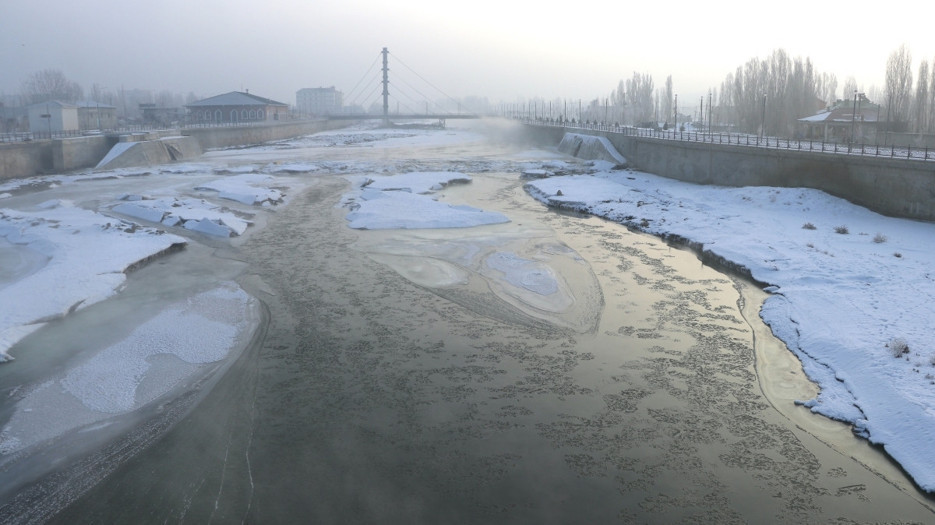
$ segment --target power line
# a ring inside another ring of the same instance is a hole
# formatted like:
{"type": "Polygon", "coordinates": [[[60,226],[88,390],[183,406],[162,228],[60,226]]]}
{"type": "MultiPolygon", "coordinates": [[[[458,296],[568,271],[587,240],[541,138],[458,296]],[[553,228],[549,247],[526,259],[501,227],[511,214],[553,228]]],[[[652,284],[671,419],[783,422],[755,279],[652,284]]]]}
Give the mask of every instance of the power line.
{"type": "MultiPolygon", "coordinates": [[[[393,78],[394,89],[388,91],[387,96],[414,114],[419,113],[418,109],[414,110],[410,104],[421,106],[421,102],[425,103],[424,113],[429,114],[429,106],[433,112],[444,113],[446,109],[437,96],[434,100],[411,82],[403,74],[393,78]]],[[[384,81],[382,70],[373,75],[375,69],[384,53],[388,55],[389,51],[384,48],[376,57],[370,66],[345,99],[351,104],[359,105],[365,109],[376,97],[380,96],[384,81]]],[[[460,111],[461,103],[453,97],[449,95],[423,77],[397,56],[393,55],[395,61],[427,86],[439,94],[442,98],[460,111]]],[[[386,82],[389,89],[389,81],[387,77],[386,82]]]]}
{"type": "Polygon", "coordinates": [[[354,87],[348,95],[349,98],[353,98],[355,92],[360,85],[370,74],[374,67],[377,63],[381,57],[381,53],[378,53],[368,69],[354,87]]]}
{"type": "MultiPolygon", "coordinates": [[[[397,56],[393,54],[394,59],[395,59],[409,71],[428,85],[446,98],[451,102],[458,105],[458,101],[437,87],[420,75],[410,67],[402,60],[397,56]]],[[[428,97],[424,95],[421,95],[427,99],[428,97]]]]}

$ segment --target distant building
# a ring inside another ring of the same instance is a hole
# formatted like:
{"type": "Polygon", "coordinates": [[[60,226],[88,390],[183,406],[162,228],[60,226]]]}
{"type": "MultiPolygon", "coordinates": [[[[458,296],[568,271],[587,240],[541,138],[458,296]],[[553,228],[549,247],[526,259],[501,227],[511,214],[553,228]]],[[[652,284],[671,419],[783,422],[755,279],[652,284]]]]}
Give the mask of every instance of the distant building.
{"type": "Polygon", "coordinates": [[[77,109],[79,129],[84,130],[100,130],[115,129],[117,125],[116,107],[111,105],[101,103],[94,101],[82,101],[76,103],[77,109]]]}
{"type": "Polygon", "coordinates": [[[79,130],[78,106],[60,101],[49,101],[26,106],[30,132],[44,134],[60,132],[75,131],[79,130]]]}
{"type": "Polygon", "coordinates": [[[305,88],[301,89],[296,92],[296,109],[299,114],[305,116],[324,116],[324,115],[341,113],[343,104],[343,93],[336,90],[333,86],[328,88],[305,88]]]}
{"type": "Polygon", "coordinates": [[[19,132],[28,130],[27,110],[23,107],[7,107],[0,101],[0,133],[4,133],[19,132]]]}
{"type": "Polygon", "coordinates": [[[142,123],[146,125],[159,126],[170,126],[175,125],[183,120],[185,115],[185,110],[181,107],[162,107],[158,106],[154,103],[139,103],[138,106],[141,113],[142,123]]]}
{"type": "Polygon", "coordinates": [[[885,114],[880,105],[872,102],[862,94],[857,100],[839,100],[834,105],[811,116],[798,119],[801,129],[802,138],[834,142],[842,142],[871,143],[875,142],[880,124],[881,113],[885,114]]]}
{"type": "Polygon", "coordinates": [[[276,121],[283,119],[289,114],[289,105],[244,92],[233,91],[228,93],[197,101],[187,105],[189,121],[194,124],[203,123],[230,123],[276,121]]]}

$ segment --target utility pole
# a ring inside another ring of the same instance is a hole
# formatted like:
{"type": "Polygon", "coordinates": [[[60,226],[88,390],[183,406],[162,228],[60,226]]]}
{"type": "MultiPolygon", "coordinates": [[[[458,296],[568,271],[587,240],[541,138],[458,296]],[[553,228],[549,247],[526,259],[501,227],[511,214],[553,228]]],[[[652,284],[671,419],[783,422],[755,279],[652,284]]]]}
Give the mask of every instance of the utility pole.
{"type": "Polygon", "coordinates": [[[760,135],[761,140],[765,136],[766,116],[766,112],[767,94],[763,92],[762,99],[762,113],[760,135]]]}
{"type": "Polygon", "coordinates": [[[674,124],[673,133],[678,130],[678,96],[679,95],[675,94],[674,113],[674,124]]]}
{"type": "Polygon", "coordinates": [[[384,125],[389,126],[388,109],[388,98],[389,94],[388,87],[389,82],[388,75],[389,68],[388,67],[388,50],[385,46],[382,50],[383,64],[382,73],[383,71],[383,113],[384,125]]]}
{"type": "Polygon", "coordinates": [[[712,103],[713,105],[712,97],[712,93],[709,89],[708,100],[708,122],[709,120],[708,127],[708,132],[711,133],[713,132],[712,126],[713,122],[713,114],[712,103]]]}

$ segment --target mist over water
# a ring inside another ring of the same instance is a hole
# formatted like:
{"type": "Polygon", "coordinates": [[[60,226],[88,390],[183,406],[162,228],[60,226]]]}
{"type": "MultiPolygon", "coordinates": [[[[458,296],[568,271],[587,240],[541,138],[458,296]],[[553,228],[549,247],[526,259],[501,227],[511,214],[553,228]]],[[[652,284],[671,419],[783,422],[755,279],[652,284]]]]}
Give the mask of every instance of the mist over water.
{"type": "Polygon", "coordinates": [[[450,129],[451,145],[406,145],[362,148],[355,140],[311,138],[268,149],[210,153],[212,163],[311,160],[322,168],[308,175],[309,188],[270,215],[264,228],[219,251],[196,248],[140,271],[139,283],[128,286],[129,304],[149,305],[160,279],[175,289],[206,280],[233,279],[262,303],[262,323],[252,343],[220,370],[172,426],[126,454],[113,454],[112,474],[85,493],[53,501],[65,507],[50,520],[55,523],[219,522],[288,523],[765,523],[931,521],[932,505],[895,473],[869,469],[845,452],[848,435],[832,437],[808,423],[819,419],[787,399],[812,395],[795,361],[770,358],[772,376],[760,375],[754,343],[769,338],[740,295],[744,284],[701,264],[692,254],[603,220],[553,212],[526,196],[518,173],[548,157],[505,142],[457,141],[450,129]],[[351,230],[338,203],[350,186],[343,176],[450,170],[469,174],[474,182],[440,190],[440,201],[504,213],[512,222],[466,229],[430,230],[351,230]],[[173,278],[170,266],[182,259],[186,269],[173,278]]]}

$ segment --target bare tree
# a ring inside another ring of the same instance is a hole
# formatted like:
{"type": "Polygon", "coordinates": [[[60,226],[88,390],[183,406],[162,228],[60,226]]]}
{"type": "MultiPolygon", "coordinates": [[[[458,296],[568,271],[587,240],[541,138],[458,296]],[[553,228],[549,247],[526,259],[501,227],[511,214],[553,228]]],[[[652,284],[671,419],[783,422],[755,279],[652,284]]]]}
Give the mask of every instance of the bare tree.
{"type": "Polygon", "coordinates": [[[74,102],[80,100],[84,94],[80,85],[75,82],[68,80],[60,70],[48,69],[32,73],[21,85],[21,96],[25,105],[53,100],[58,100],[66,102],[74,102]]]}
{"type": "Polygon", "coordinates": [[[933,59],[929,84],[930,88],[929,90],[928,113],[927,121],[928,125],[926,131],[929,132],[935,132],[935,59],[933,59]]]}
{"type": "Polygon", "coordinates": [[[855,93],[861,91],[857,84],[856,80],[853,76],[849,76],[846,80],[843,89],[842,100],[847,100],[852,99],[855,93]]]}
{"type": "Polygon", "coordinates": [[[753,58],[725,78],[720,87],[720,104],[719,119],[745,132],[760,132],[788,136],[795,132],[798,119],[812,114],[821,108],[822,97],[834,98],[837,86],[836,76],[818,74],[809,58],[791,58],[783,49],[777,49],[766,59],[753,58]]]}
{"type": "Polygon", "coordinates": [[[924,60],[919,64],[917,85],[912,113],[912,119],[915,125],[914,128],[916,132],[922,132],[929,128],[928,115],[929,93],[930,88],[929,83],[929,66],[927,61],[924,60]]]}
{"type": "Polygon", "coordinates": [[[746,63],[738,77],[740,81],[738,112],[741,130],[749,132],[756,132],[765,130],[765,108],[767,93],[768,63],[757,58],[753,58],[746,63]]]}
{"type": "Polygon", "coordinates": [[[627,91],[626,95],[627,105],[630,110],[630,115],[631,123],[635,125],[642,125],[652,121],[653,117],[653,98],[654,84],[651,75],[647,74],[641,74],[634,72],[633,77],[626,82],[627,91]]]}
{"type": "Polygon", "coordinates": [[[672,75],[668,75],[666,79],[662,101],[662,108],[665,122],[668,123],[670,118],[672,117],[673,105],[673,96],[674,96],[672,75]]]}
{"type": "Polygon", "coordinates": [[[822,73],[819,77],[817,93],[826,106],[832,106],[837,99],[837,89],[838,81],[835,74],[822,73]]]}
{"type": "Polygon", "coordinates": [[[733,73],[729,73],[721,84],[720,93],[719,109],[718,114],[719,123],[724,123],[729,125],[736,124],[736,115],[734,103],[734,86],[735,86],[733,73]]]}
{"type": "Polygon", "coordinates": [[[617,87],[611,94],[610,100],[614,108],[613,115],[611,119],[616,122],[625,121],[626,97],[625,82],[621,79],[618,83],[617,87]]]}
{"type": "Polygon", "coordinates": [[[902,130],[906,128],[909,118],[912,85],[911,54],[904,43],[900,48],[892,53],[887,60],[885,82],[886,86],[887,120],[889,129],[902,130]]]}
{"type": "Polygon", "coordinates": [[[113,91],[108,90],[107,88],[96,83],[94,83],[91,87],[89,94],[90,100],[103,104],[111,105],[115,105],[116,100],[116,96],[113,91]]]}

